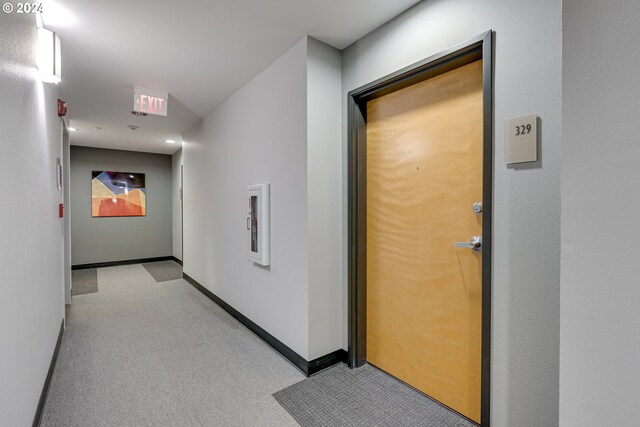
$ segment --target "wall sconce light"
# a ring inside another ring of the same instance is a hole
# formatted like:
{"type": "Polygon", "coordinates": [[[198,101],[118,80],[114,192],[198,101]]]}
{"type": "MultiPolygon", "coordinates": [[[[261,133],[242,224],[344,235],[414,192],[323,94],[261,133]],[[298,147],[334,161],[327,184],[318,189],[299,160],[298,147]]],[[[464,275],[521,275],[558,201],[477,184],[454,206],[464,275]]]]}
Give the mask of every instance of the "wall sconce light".
{"type": "Polygon", "coordinates": [[[61,45],[59,36],[54,32],[41,27],[38,30],[38,66],[43,82],[58,84],[61,80],[61,45]]]}

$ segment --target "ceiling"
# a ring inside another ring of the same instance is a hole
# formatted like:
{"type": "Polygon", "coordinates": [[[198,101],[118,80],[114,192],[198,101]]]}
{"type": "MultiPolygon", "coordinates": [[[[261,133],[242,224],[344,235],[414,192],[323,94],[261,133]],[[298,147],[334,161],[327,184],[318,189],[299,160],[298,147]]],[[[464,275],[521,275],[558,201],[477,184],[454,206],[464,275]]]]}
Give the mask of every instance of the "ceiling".
{"type": "Polygon", "coordinates": [[[69,106],[70,126],[79,129],[71,135],[71,144],[108,148],[172,154],[180,148],[181,135],[285,52],[305,35],[310,35],[341,50],[419,1],[413,0],[192,0],[185,1],[153,0],[45,0],[43,17],[44,25],[58,33],[62,41],[62,93],[69,106]],[[132,115],[134,85],[170,93],[167,116],[136,117],[132,115]],[[135,132],[127,128],[129,124],[140,126],[135,132]],[[178,142],[172,145],[165,143],[167,138],[178,142]]]}

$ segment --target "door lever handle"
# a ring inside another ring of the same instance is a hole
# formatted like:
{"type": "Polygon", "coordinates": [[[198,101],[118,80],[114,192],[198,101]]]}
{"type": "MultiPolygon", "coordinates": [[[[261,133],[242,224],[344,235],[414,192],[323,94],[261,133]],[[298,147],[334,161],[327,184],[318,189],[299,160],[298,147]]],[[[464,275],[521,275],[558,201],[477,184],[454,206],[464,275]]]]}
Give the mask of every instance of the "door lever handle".
{"type": "Polygon", "coordinates": [[[454,247],[465,248],[471,249],[477,252],[481,252],[482,250],[482,236],[473,236],[469,242],[456,242],[454,243],[454,247]]]}

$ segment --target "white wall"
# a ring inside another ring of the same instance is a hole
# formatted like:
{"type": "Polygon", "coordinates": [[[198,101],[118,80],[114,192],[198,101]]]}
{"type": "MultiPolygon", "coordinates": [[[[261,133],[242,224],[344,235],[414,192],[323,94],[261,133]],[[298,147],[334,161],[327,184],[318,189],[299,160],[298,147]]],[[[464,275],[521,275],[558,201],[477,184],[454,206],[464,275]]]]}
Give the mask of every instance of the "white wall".
{"type": "MultiPolygon", "coordinates": [[[[491,29],[496,30],[495,57],[495,152],[492,347],[492,388],[491,413],[493,426],[552,426],[558,423],[560,192],[561,83],[561,0],[519,1],[507,0],[434,0],[421,3],[347,48],[343,53],[343,103],[349,91],[491,29]],[[507,168],[504,163],[504,121],[508,119],[537,113],[542,119],[542,161],[533,167],[507,168]]],[[[347,166],[347,114],[343,105],[343,189],[343,239],[346,246],[347,166]]],[[[343,302],[344,349],[347,345],[346,256],[345,261],[343,302]]]]}
{"type": "Polygon", "coordinates": [[[638,257],[640,197],[638,186],[640,182],[640,149],[637,126],[640,101],[638,41],[640,37],[640,4],[635,0],[622,0],[618,2],[565,0],[563,15],[563,87],[562,226],[560,424],[564,426],[636,426],[640,417],[640,314],[640,281],[638,277],[638,257]]]}
{"type": "Polygon", "coordinates": [[[338,50],[312,38],[308,38],[308,56],[307,79],[308,94],[307,103],[307,158],[308,180],[309,286],[309,337],[309,359],[315,359],[342,347],[342,320],[341,315],[342,293],[342,222],[341,218],[342,208],[341,117],[341,54],[338,50]]]}
{"type": "Polygon", "coordinates": [[[183,155],[184,175],[184,271],[308,361],[340,349],[342,345],[341,293],[342,289],[341,156],[341,53],[320,41],[305,37],[280,58],[217,108],[192,130],[184,135],[183,155]],[[254,264],[247,259],[247,186],[265,182],[271,184],[271,266],[266,268],[254,264]]]}
{"type": "Polygon", "coordinates": [[[182,184],[181,179],[182,153],[182,148],[172,156],[172,205],[173,251],[173,256],[179,260],[183,260],[182,245],[182,218],[181,195],[181,188],[182,184]]]}
{"type": "Polygon", "coordinates": [[[41,83],[36,70],[36,29],[34,16],[0,13],[0,148],[2,152],[0,159],[0,187],[2,238],[0,249],[0,359],[0,426],[31,426],[50,363],[64,314],[62,258],[63,250],[63,222],[58,217],[58,205],[62,200],[62,194],[56,187],[56,158],[61,157],[61,123],[56,113],[56,103],[60,92],[57,86],[41,83]]]}
{"type": "Polygon", "coordinates": [[[308,332],[307,185],[307,83],[306,79],[307,45],[305,38],[218,107],[204,119],[202,123],[183,135],[184,195],[184,272],[193,278],[303,357],[308,357],[308,332]],[[266,268],[254,264],[247,259],[247,185],[271,183],[271,266],[266,268]]]}

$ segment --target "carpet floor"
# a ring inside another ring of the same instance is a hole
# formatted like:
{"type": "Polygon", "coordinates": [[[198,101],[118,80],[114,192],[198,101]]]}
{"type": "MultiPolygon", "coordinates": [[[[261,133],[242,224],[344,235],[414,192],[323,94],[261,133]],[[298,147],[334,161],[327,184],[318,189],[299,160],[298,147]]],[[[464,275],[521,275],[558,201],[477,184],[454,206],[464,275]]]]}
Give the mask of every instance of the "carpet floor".
{"type": "Polygon", "coordinates": [[[273,394],[276,399],[293,417],[303,427],[325,427],[329,426],[362,427],[387,426],[471,427],[475,425],[466,419],[431,400],[415,390],[369,364],[357,369],[349,369],[345,364],[340,364],[273,394]]]}
{"type": "Polygon", "coordinates": [[[271,396],[275,392],[303,380],[304,376],[277,353],[220,308],[182,279],[158,283],[141,264],[97,269],[97,277],[101,292],[74,297],[67,320],[67,324],[44,412],[42,426],[86,427],[91,426],[297,426],[296,420],[271,396]]]}
{"type": "Polygon", "coordinates": [[[72,270],[72,296],[84,295],[98,292],[98,286],[97,269],[93,268],[88,269],[72,270]]]}
{"type": "Polygon", "coordinates": [[[175,262],[176,261],[169,260],[163,261],[147,263],[142,264],[143,266],[154,279],[158,282],[162,282],[180,279],[183,277],[183,273],[182,266],[175,262]]]}

